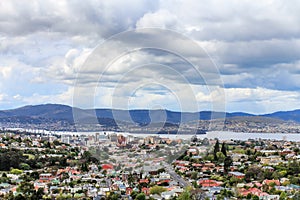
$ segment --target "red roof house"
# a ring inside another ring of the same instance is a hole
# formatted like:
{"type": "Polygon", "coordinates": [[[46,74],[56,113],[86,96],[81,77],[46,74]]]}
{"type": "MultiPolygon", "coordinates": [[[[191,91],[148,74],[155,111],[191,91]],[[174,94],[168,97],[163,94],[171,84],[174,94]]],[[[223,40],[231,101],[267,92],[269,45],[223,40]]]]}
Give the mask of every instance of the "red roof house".
{"type": "Polygon", "coordinates": [[[199,180],[198,183],[200,185],[203,187],[217,187],[221,185],[222,183],[223,182],[218,182],[215,180],[211,180],[207,179],[209,180],[199,180]]]}
{"type": "Polygon", "coordinates": [[[278,180],[273,180],[275,179],[271,180],[267,180],[267,179],[263,181],[263,184],[268,185],[272,184],[273,183],[278,186],[280,186],[280,181],[278,180]]]}
{"type": "Polygon", "coordinates": [[[133,190],[133,189],[129,187],[127,188],[126,189],[126,195],[131,195],[131,194],[133,190]]]}
{"type": "Polygon", "coordinates": [[[144,193],[146,195],[150,195],[150,188],[143,187],[142,189],[142,193],[144,193]]]}
{"type": "Polygon", "coordinates": [[[149,183],[149,180],[147,179],[140,179],[139,183],[149,183]]]}
{"type": "Polygon", "coordinates": [[[103,170],[110,170],[114,168],[113,165],[109,164],[104,164],[101,166],[103,170]]]}

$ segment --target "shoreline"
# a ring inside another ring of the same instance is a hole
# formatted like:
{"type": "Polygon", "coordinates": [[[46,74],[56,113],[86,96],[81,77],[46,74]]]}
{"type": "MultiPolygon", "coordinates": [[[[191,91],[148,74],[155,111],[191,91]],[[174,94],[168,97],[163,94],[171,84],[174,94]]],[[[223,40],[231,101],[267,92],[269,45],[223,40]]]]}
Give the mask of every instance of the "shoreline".
{"type": "MultiPolygon", "coordinates": [[[[221,140],[244,140],[253,139],[260,140],[258,139],[271,140],[277,140],[296,141],[300,141],[300,134],[296,133],[250,133],[242,132],[220,131],[209,131],[205,134],[197,134],[197,138],[202,139],[206,138],[211,139],[217,138],[221,140]]],[[[26,130],[31,133],[41,134],[65,135],[92,135],[97,133],[104,134],[116,134],[129,135],[142,138],[150,136],[155,136],[164,138],[177,139],[184,139],[188,140],[192,138],[195,134],[167,134],[145,133],[135,133],[125,132],[107,131],[103,131],[81,132],[59,131],[36,130],[26,130]]],[[[24,131],[26,129],[11,128],[6,130],[15,130],[24,131]]]]}

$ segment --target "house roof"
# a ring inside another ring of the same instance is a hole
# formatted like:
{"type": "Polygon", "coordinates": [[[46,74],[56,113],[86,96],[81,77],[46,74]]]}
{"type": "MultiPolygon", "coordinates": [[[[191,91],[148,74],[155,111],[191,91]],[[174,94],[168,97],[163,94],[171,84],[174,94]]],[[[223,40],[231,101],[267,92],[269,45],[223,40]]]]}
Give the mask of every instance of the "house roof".
{"type": "Polygon", "coordinates": [[[270,185],[271,183],[275,183],[278,187],[280,185],[280,181],[278,180],[267,180],[267,179],[263,181],[263,184],[270,185]]]}
{"type": "Polygon", "coordinates": [[[40,176],[52,176],[52,174],[50,173],[44,173],[40,174],[40,176]]]}
{"type": "Polygon", "coordinates": [[[199,180],[198,184],[203,186],[201,187],[216,187],[221,185],[223,183],[219,182],[215,181],[217,180],[213,180],[207,179],[209,180],[199,180]]]}
{"type": "Polygon", "coordinates": [[[108,164],[104,164],[100,167],[102,167],[102,169],[106,170],[115,168],[112,166],[114,165],[108,164]]]}
{"type": "Polygon", "coordinates": [[[243,189],[240,190],[240,194],[243,196],[248,196],[246,195],[251,194],[259,196],[263,196],[268,195],[268,194],[261,191],[261,190],[257,188],[252,188],[248,189],[248,190],[243,188],[243,189]]]}
{"type": "Polygon", "coordinates": [[[139,183],[149,183],[149,180],[147,179],[140,179],[139,183]]]}
{"type": "Polygon", "coordinates": [[[150,188],[143,187],[142,190],[144,192],[149,192],[150,190],[150,188]]]}
{"type": "Polygon", "coordinates": [[[229,174],[236,176],[245,176],[245,174],[240,172],[229,172],[229,174]]]}
{"type": "Polygon", "coordinates": [[[159,200],[164,199],[159,195],[155,194],[150,196],[153,198],[159,200]]]}

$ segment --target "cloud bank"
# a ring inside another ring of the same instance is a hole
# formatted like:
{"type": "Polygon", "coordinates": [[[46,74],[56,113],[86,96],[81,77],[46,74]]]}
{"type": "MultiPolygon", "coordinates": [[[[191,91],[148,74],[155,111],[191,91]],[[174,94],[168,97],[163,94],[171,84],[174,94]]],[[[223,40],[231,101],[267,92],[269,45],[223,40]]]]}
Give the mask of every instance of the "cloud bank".
{"type": "MultiPolygon", "coordinates": [[[[212,110],[212,100],[218,99],[221,90],[225,93],[226,111],[245,111],[253,113],[262,113],[300,108],[299,98],[300,72],[300,1],[267,0],[262,2],[257,0],[251,1],[197,1],[193,0],[183,1],[144,1],[132,0],[124,2],[120,1],[104,1],[88,0],[84,2],[63,0],[58,2],[54,0],[22,2],[13,0],[0,2],[0,109],[13,108],[27,104],[52,103],[62,103],[72,105],[73,100],[74,82],[82,92],[80,106],[89,108],[90,104],[86,100],[89,89],[94,88],[92,100],[95,107],[107,107],[116,106],[125,99],[131,99],[126,105],[132,108],[152,108],[158,106],[173,110],[182,109],[177,97],[182,96],[183,102],[189,102],[192,95],[195,100],[199,110],[212,110]],[[89,56],[108,39],[121,32],[134,30],[138,28],[161,28],[176,32],[192,40],[205,50],[203,55],[183,41],[174,40],[169,34],[147,40],[147,33],[138,37],[128,37],[121,41],[116,40],[110,43],[98,58],[103,60],[112,55],[120,58],[111,64],[99,82],[99,68],[82,68],[89,56]],[[125,54],[120,50],[122,45],[129,48],[134,43],[145,45],[164,44],[166,50],[178,45],[188,61],[200,62],[205,66],[209,62],[208,54],[218,68],[222,84],[216,84],[209,67],[201,67],[201,71],[211,82],[210,90],[200,77],[194,72],[189,64],[170,52],[154,49],[141,49],[125,54]],[[155,83],[153,80],[164,80],[177,89],[174,96],[174,90],[155,83]],[[124,85],[122,93],[115,94],[115,85],[124,85]]],[[[194,106],[185,106],[185,110],[194,111],[194,106]]]]}

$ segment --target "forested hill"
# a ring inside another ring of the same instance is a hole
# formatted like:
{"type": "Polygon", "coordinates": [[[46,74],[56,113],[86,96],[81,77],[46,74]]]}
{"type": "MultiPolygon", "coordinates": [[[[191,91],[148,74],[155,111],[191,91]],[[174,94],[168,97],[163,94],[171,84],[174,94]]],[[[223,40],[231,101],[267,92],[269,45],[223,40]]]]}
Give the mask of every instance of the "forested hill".
{"type": "Polygon", "coordinates": [[[54,121],[65,121],[71,123],[75,122],[73,114],[75,113],[76,119],[87,123],[91,120],[96,117],[111,123],[114,121],[122,121],[126,122],[133,121],[139,124],[147,124],[151,122],[165,122],[174,123],[187,122],[197,120],[206,120],[236,117],[253,117],[257,116],[266,117],[272,119],[278,119],[288,121],[300,122],[300,110],[288,111],[283,111],[262,115],[256,115],[240,112],[228,113],[230,112],[215,112],[211,111],[189,112],[180,112],[165,110],[128,110],[106,109],[87,109],[73,108],[67,105],[53,104],[44,104],[42,105],[26,106],[15,109],[5,110],[0,110],[0,122],[11,120],[12,122],[17,121],[26,123],[33,122],[54,121]]]}

